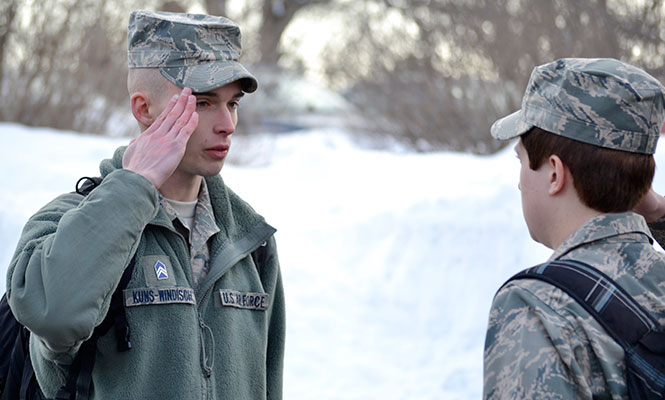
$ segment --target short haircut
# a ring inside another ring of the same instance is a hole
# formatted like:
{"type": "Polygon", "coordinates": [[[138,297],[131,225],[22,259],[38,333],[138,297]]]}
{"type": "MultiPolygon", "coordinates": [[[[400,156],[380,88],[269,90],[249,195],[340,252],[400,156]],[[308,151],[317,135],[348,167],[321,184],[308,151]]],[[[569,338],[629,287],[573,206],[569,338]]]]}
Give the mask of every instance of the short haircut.
{"type": "Polygon", "coordinates": [[[629,211],[634,207],[650,188],[655,169],[655,162],[652,155],[616,150],[593,145],[571,139],[535,127],[520,137],[529,159],[529,169],[536,170],[552,155],[557,155],[569,169],[573,179],[574,186],[582,202],[592,209],[605,213],[612,213],[629,211]]]}
{"type": "Polygon", "coordinates": [[[127,83],[128,91],[130,96],[137,92],[143,92],[149,94],[154,99],[158,99],[165,95],[169,82],[164,76],[163,77],[158,68],[130,68],[128,72],[127,83]]]}

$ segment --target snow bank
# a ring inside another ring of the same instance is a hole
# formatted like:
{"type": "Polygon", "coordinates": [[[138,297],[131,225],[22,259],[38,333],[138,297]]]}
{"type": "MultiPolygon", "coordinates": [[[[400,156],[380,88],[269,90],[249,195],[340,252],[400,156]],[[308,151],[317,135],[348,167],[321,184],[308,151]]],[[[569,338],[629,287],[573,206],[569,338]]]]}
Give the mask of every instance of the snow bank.
{"type": "MultiPolygon", "coordinates": [[[[479,399],[482,388],[482,352],[487,315],[494,292],[506,278],[518,270],[546,259],[551,251],[531,241],[522,218],[517,184],[519,164],[510,147],[491,158],[449,153],[414,154],[364,150],[353,145],[341,131],[319,130],[249,141],[236,137],[235,160],[262,158],[246,165],[230,164],[222,172],[228,185],[251,203],[276,229],[287,299],[287,351],[285,373],[285,399],[479,399]]],[[[0,252],[0,265],[8,265],[25,220],[58,193],[71,190],[78,177],[98,174],[98,162],[126,140],[57,133],[47,129],[28,129],[14,124],[0,124],[0,162],[5,164],[1,178],[0,238],[5,244],[0,252]]],[[[658,168],[654,188],[665,194],[665,178],[658,168]]],[[[662,143],[657,154],[657,165],[665,165],[665,149],[662,143]]],[[[0,275],[0,292],[4,291],[4,273],[0,275]]]]}

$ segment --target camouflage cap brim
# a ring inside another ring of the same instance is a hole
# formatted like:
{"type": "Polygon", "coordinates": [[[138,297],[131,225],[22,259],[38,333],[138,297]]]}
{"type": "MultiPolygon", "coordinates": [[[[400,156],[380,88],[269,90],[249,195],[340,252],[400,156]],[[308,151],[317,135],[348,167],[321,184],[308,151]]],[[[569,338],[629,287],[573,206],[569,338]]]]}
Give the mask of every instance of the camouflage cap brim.
{"type": "Polygon", "coordinates": [[[509,140],[522,135],[532,128],[533,126],[524,120],[522,111],[519,110],[505,117],[494,122],[491,127],[491,134],[495,139],[502,140],[509,140]]]}
{"type": "Polygon", "coordinates": [[[258,82],[256,78],[245,69],[239,62],[233,61],[227,61],[223,62],[214,62],[183,67],[161,67],[159,69],[163,76],[176,85],[182,88],[187,87],[191,88],[195,92],[207,92],[236,81],[240,81],[242,90],[247,93],[251,93],[257,90],[258,86],[258,82]]]}

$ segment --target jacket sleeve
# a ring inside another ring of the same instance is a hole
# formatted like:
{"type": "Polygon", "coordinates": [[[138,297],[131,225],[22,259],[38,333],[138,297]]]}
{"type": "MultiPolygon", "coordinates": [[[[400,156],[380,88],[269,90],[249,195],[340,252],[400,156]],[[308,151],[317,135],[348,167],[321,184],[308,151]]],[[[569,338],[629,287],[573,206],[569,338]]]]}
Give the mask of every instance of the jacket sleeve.
{"type": "Polygon", "coordinates": [[[266,260],[266,264],[270,266],[270,270],[274,271],[273,279],[273,300],[271,306],[272,310],[268,327],[268,332],[267,355],[266,359],[267,383],[267,400],[282,400],[283,370],[285,342],[285,305],[284,292],[274,236],[268,240],[268,252],[266,260]]]}
{"type": "Polygon", "coordinates": [[[108,309],[111,296],[138,243],[143,229],[156,214],[159,203],[158,191],[143,177],[130,171],[118,170],[109,174],[97,188],[84,198],[74,193],[61,195],[28,219],[7,273],[7,293],[10,306],[17,319],[44,342],[52,352],[61,353],[76,351],[78,345],[89,337],[94,329],[103,319],[108,309]]]}
{"type": "Polygon", "coordinates": [[[584,388],[582,370],[576,358],[584,348],[576,337],[575,330],[566,320],[528,291],[515,286],[508,285],[499,292],[494,300],[490,314],[484,353],[484,399],[543,399],[547,398],[578,399],[591,399],[591,393],[588,387],[584,388]]]}

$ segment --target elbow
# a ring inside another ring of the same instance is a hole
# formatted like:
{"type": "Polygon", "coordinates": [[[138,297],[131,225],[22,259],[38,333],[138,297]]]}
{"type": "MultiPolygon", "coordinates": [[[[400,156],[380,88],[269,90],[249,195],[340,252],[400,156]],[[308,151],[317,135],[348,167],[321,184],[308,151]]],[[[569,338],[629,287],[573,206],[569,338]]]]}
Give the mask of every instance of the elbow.
{"type": "Polygon", "coordinates": [[[10,308],[18,321],[29,329],[31,333],[43,340],[51,349],[65,351],[75,346],[90,336],[94,328],[94,317],[85,312],[76,312],[62,302],[43,302],[23,295],[15,289],[9,299],[10,308]]]}

